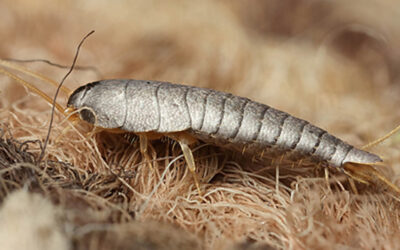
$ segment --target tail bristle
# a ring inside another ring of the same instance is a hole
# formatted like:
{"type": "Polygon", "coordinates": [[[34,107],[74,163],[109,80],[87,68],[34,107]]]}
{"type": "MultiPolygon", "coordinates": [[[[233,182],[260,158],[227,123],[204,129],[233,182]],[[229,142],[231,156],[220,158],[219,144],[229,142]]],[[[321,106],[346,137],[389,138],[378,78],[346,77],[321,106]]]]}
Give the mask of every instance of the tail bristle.
{"type": "Polygon", "coordinates": [[[352,178],[362,183],[369,185],[374,185],[387,187],[391,190],[400,195],[400,188],[394,184],[386,177],[381,173],[375,169],[373,165],[350,162],[348,162],[343,165],[343,169],[345,173],[352,178]]]}

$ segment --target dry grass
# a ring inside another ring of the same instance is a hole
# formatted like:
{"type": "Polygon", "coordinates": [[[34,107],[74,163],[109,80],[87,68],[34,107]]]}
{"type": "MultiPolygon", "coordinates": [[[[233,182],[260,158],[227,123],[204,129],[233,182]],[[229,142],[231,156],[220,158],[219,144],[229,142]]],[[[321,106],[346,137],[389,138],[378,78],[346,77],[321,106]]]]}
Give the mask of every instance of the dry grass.
{"type": "MultiPolygon", "coordinates": [[[[94,249],[261,249],[269,248],[316,249],[397,249],[400,241],[400,210],[398,197],[359,184],[360,195],[352,192],[345,177],[331,170],[328,182],[324,177],[324,171],[313,166],[294,169],[288,166],[258,166],[245,159],[238,159],[215,147],[200,145],[195,154],[199,175],[202,179],[203,197],[198,195],[179,149],[172,142],[154,141],[154,172],[144,163],[136,143],[125,143],[121,135],[100,134],[86,139],[84,126],[73,130],[56,140],[68,123],[61,114],[57,114],[45,162],[37,163],[41,145],[47,132],[50,110],[49,105],[8,78],[0,77],[0,198],[2,205],[0,212],[0,247],[4,249],[94,249]]],[[[97,32],[85,43],[78,64],[95,66],[102,76],[92,71],[74,71],[65,86],[73,89],[87,82],[105,78],[129,78],[162,80],[224,90],[268,104],[310,121],[359,147],[383,135],[399,123],[399,99],[400,34],[397,20],[400,15],[400,6],[393,0],[352,1],[350,5],[345,1],[254,1],[250,3],[222,1],[121,1],[110,4],[106,1],[17,1],[5,0],[0,2],[0,38],[0,58],[43,58],[66,64],[70,64],[78,41],[93,28],[97,32]]],[[[400,161],[399,136],[395,136],[372,150],[384,158],[388,166],[380,170],[399,186],[400,161]]],[[[31,63],[24,66],[58,81],[67,71],[39,63],[31,63]]],[[[55,89],[27,76],[18,74],[53,96],[55,89]]],[[[64,105],[67,97],[62,95],[58,102],[64,105]]]]}

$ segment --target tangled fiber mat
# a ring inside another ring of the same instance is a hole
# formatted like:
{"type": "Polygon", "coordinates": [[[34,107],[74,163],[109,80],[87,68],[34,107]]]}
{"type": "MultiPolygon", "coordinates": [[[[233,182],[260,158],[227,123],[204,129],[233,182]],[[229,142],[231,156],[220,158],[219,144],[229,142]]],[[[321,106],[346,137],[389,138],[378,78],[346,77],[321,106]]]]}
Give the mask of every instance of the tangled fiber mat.
{"type": "MultiPolygon", "coordinates": [[[[357,194],[353,191],[346,176],[332,168],[327,172],[316,165],[297,167],[291,165],[259,164],[211,145],[199,144],[193,149],[204,196],[198,194],[179,147],[169,140],[152,141],[152,170],[140,153],[138,143],[131,135],[102,133],[87,137],[87,128],[82,124],[64,132],[69,122],[57,111],[44,161],[38,161],[49,124],[50,105],[6,76],[0,76],[0,249],[323,249],[400,249],[400,199],[379,187],[356,184],[357,194]]],[[[77,64],[94,68],[75,70],[64,85],[71,89],[99,79],[126,78],[169,81],[226,91],[262,102],[307,120],[360,147],[382,136],[400,123],[400,31],[399,27],[400,5],[393,0],[349,1],[253,1],[249,2],[213,1],[113,1],[54,1],[2,0],[0,4],[0,38],[0,58],[29,59],[43,58],[66,65],[70,64],[77,44],[84,35],[93,29],[97,32],[85,42],[77,64]]],[[[400,138],[398,134],[369,150],[383,157],[387,166],[378,169],[395,184],[400,186],[400,138]]],[[[38,62],[17,64],[59,82],[67,70],[38,62]]],[[[54,96],[55,87],[47,85],[41,80],[13,71],[49,95],[54,96]]],[[[57,101],[65,106],[67,96],[63,94],[57,101]]]]}

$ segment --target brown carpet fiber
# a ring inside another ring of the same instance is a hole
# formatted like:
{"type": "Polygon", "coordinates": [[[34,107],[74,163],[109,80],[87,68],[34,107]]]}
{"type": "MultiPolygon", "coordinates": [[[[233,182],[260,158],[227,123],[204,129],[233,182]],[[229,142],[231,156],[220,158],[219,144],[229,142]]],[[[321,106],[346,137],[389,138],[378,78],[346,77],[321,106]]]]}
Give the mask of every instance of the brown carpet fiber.
{"type": "MultiPolygon", "coordinates": [[[[82,124],[62,133],[69,123],[63,115],[57,112],[44,162],[36,162],[48,129],[51,108],[44,100],[8,77],[0,75],[0,249],[323,249],[398,249],[400,245],[400,199],[378,186],[367,186],[356,182],[357,194],[353,191],[346,176],[333,169],[325,170],[315,165],[294,167],[290,164],[260,164],[210,145],[198,144],[193,150],[204,195],[200,197],[178,146],[169,140],[152,141],[152,171],[140,153],[137,141],[130,141],[131,136],[105,133],[87,136],[88,128],[82,124]]],[[[130,78],[168,81],[226,91],[270,105],[316,124],[354,145],[360,147],[384,135],[400,123],[400,31],[399,26],[400,6],[395,0],[347,1],[235,1],[64,1],[1,0],[0,5],[0,58],[33,59],[41,58],[66,65],[71,63],[77,45],[82,37],[92,29],[97,32],[85,42],[78,60],[79,66],[93,66],[96,70],[75,70],[64,85],[72,90],[90,81],[114,78],[130,78]]],[[[398,133],[370,150],[384,158],[386,165],[378,169],[395,184],[400,185],[400,138],[398,133]]],[[[36,62],[17,64],[59,82],[67,70],[36,62]]],[[[21,72],[11,71],[53,97],[55,87],[21,72]]],[[[64,107],[67,96],[62,93],[58,101],[64,107]]]]}

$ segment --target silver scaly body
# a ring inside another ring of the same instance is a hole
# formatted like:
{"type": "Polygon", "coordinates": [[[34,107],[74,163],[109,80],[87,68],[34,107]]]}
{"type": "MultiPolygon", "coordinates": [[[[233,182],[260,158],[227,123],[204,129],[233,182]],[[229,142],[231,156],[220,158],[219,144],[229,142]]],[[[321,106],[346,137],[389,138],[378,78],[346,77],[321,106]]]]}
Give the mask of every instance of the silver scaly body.
{"type": "Polygon", "coordinates": [[[69,98],[68,105],[81,110],[81,118],[86,121],[102,128],[117,128],[135,133],[144,132],[171,133],[185,131],[202,140],[219,145],[227,145],[239,150],[245,147],[257,152],[265,150],[271,152],[293,152],[298,155],[311,158],[338,167],[347,162],[364,163],[369,164],[382,161],[378,156],[356,148],[306,121],[263,104],[230,94],[214,90],[156,81],[126,80],[105,80],[88,84],[77,89],[69,98]]]}

